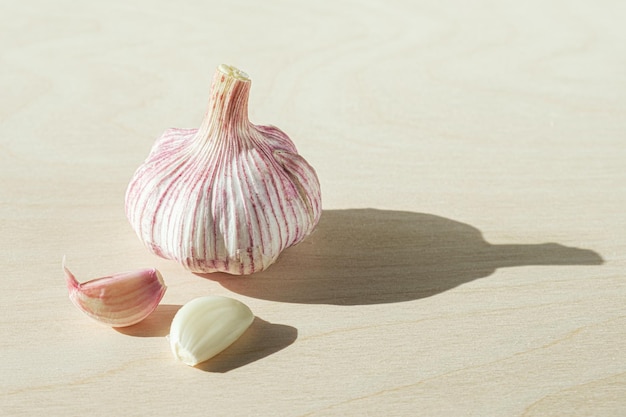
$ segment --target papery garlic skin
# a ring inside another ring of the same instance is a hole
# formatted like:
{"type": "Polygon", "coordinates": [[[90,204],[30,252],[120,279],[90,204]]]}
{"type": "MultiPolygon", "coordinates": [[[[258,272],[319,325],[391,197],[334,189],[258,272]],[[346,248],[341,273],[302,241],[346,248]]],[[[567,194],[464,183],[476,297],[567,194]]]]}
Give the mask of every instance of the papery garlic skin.
{"type": "Polygon", "coordinates": [[[254,316],[250,309],[240,301],[231,298],[219,296],[208,296],[193,299],[178,310],[172,321],[169,336],[170,346],[175,358],[190,366],[194,366],[211,358],[221,352],[237,340],[253,322],[254,316]]]}
{"type": "Polygon", "coordinates": [[[153,268],[144,269],[116,274],[110,276],[94,279],[80,284],[63,262],[63,267],[69,292],[69,298],[76,307],[88,316],[97,321],[115,327],[126,327],[137,323],[143,320],[155,310],[165,293],[167,288],[159,271],[153,268]]]}
{"type": "Polygon", "coordinates": [[[275,261],[284,249],[303,240],[317,225],[321,212],[320,185],[315,171],[298,153],[290,138],[276,127],[254,125],[248,121],[247,106],[251,82],[245,73],[227,65],[220,65],[213,79],[208,110],[199,129],[169,129],[157,140],[144,164],[139,167],[131,180],[126,193],[126,215],[139,237],[152,252],[162,257],[175,260],[193,272],[223,272],[239,275],[262,271],[275,261]]]}

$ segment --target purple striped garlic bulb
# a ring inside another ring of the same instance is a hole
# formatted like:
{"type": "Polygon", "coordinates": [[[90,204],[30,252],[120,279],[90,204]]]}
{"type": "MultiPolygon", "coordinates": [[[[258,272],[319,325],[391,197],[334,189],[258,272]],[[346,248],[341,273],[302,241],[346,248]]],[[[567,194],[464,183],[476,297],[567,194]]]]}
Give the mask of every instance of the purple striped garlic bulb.
{"type": "Polygon", "coordinates": [[[193,272],[223,272],[239,275],[262,271],[274,262],[284,249],[298,243],[311,233],[318,222],[321,212],[320,185],[314,169],[300,156],[290,138],[275,126],[256,126],[248,121],[248,100],[251,81],[246,74],[231,66],[220,65],[213,78],[208,109],[199,129],[168,129],[155,143],[148,157],[135,173],[126,191],[126,214],[137,235],[153,253],[165,258],[175,260],[193,272]]]}

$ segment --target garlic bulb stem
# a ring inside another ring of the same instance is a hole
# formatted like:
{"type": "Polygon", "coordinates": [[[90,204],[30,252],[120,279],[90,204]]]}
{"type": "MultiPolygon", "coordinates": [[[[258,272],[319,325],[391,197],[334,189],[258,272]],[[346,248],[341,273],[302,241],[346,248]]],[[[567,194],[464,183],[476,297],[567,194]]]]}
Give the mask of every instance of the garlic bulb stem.
{"type": "Polygon", "coordinates": [[[202,146],[208,141],[230,140],[235,139],[233,145],[247,137],[245,133],[250,127],[248,116],[248,102],[251,84],[250,79],[237,70],[222,64],[218,69],[213,79],[207,112],[199,130],[194,140],[202,146]]]}
{"type": "Polygon", "coordinates": [[[227,75],[240,80],[245,81],[249,81],[250,79],[247,73],[244,72],[235,67],[228,65],[224,64],[220,64],[217,69],[221,72],[227,75]]]}

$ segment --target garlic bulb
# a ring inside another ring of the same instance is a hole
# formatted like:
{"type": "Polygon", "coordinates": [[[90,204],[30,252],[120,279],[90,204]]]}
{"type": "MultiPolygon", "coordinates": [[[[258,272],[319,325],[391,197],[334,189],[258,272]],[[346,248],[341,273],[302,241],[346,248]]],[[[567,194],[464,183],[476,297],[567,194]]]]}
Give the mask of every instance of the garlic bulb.
{"type": "Polygon", "coordinates": [[[63,264],[70,299],[75,306],[88,316],[97,321],[115,327],[126,327],[137,323],[144,319],[154,311],[167,290],[162,277],[157,269],[151,268],[116,274],[80,283],[65,265],[65,258],[63,264]]]}
{"type": "Polygon", "coordinates": [[[148,157],[135,173],[126,191],[126,215],[139,237],[152,252],[162,257],[175,260],[193,272],[223,272],[239,275],[263,270],[273,263],[284,249],[301,241],[310,234],[318,222],[321,212],[320,186],[315,171],[298,153],[294,145],[285,133],[273,126],[259,126],[249,123],[247,109],[251,82],[246,74],[231,66],[220,65],[213,78],[207,112],[199,129],[168,129],[155,143],[148,157]]]}
{"type": "Polygon", "coordinates": [[[175,357],[187,365],[192,366],[207,360],[221,352],[237,340],[248,328],[254,320],[254,315],[246,305],[239,301],[228,297],[218,296],[207,296],[197,298],[187,303],[177,312],[172,321],[170,329],[169,340],[171,349],[175,357]]]}

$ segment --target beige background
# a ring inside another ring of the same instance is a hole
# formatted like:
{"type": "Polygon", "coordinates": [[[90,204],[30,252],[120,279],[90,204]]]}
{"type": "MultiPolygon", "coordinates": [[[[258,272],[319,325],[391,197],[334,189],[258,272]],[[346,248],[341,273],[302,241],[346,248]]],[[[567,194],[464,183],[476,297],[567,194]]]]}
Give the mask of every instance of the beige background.
{"type": "Polygon", "coordinates": [[[622,1],[262,1],[0,1],[0,259],[3,267],[0,327],[0,414],[11,416],[251,416],[626,416],[626,215],[626,6],[622,1]],[[325,212],[314,236],[285,253],[267,272],[248,278],[198,277],[146,252],[123,215],[125,186],[159,134],[168,127],[197,127],[202,117],[214,68],[222,62],[238,66],[253,77],[249,116],[254,123],[281,126],[320,174],[325,212]],[[169,286],[162,305],[146,322],[119,332],[86,319],[68,300],[60,265],[63,254],[80,280],[146,266],[159,267],[169,286]],[[179,305],[204,294],[224,294],[246,302],[258,317],[249,332],[229,350],[195,370],[174,361],[165,338],[171,318],[179,305]]]}

